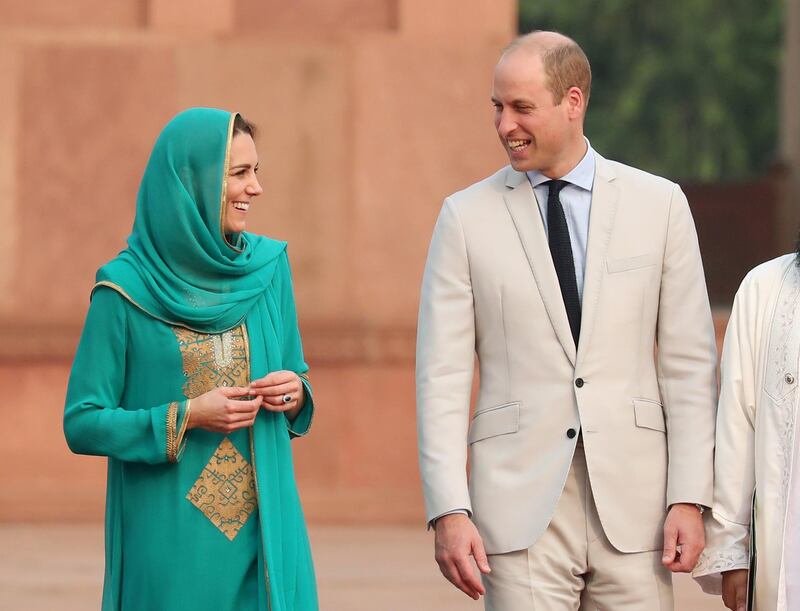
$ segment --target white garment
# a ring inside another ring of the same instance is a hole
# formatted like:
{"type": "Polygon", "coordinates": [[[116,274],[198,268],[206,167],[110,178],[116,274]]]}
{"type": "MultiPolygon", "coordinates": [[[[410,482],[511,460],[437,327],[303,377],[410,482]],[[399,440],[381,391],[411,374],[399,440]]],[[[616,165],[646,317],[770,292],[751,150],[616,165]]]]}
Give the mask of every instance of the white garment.
{"type": "Polygon", "coordinates": [[[800,609],[800,466],[800,453],[798,429],[800,425],[800,419],[795,417],[794,436],[794,456],[792,464],[792,474],[788,497],[788,508],[784,541],[784,567],[787,610],[800,609]]]}
{"type": "MultiPolygon", "coordinates": [[[[755,532],[757,552],[755,576],[755,611],[785,611],[799,607],[786,605],[787,564],[795,568],[800,561],[800,545],[794,534],[799,524],[793,516],[800,508],[796,502],[792,504],[793,519],[790,530],[786,530],[790,491],[800,491],[800,470],[794,470],[795,424],[800,394],[797,390],[800,360],[800,271],[793,255],[785,255],[761,265],[748,274],[737,293],[726,333],[722,359],[721,393],[717,419],[714,498],[713,509],[706,525],[707,546],[693,574],[705,592],[720,593],[721,572],[748,567],[749,563],[752,496],[755,489],[755,532]]],[[[793,600],[798,594],[794,576],[791,584],[793,600]]]]}

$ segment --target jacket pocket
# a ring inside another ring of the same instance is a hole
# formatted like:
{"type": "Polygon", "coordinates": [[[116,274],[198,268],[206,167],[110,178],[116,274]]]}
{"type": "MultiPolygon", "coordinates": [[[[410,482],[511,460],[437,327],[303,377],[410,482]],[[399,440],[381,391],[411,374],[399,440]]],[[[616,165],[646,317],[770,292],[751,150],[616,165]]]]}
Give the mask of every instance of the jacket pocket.
{"type": "Polygon", "coordinates": [[[610,259],[606,261],[606,265],[608,273],[617,273],[641,268],[654,265],[658,260],[658,256],[655,252],[632,257],[616,259],[610,259]]]}
{"type": "Polygon", "coordinates": [[[642,428],[646,428],[662,432],[666,432],[665,420],[662,405],[656,401],[648,399],[641,399],[633,398],[633,403],[636,426],[642,428]]]}
{"type": "Polygon", "coordinates": [[[515,433],[519,430],[519,420],[520,402],[512,402],[484,409],[475,414],[470,427],[468,437],[469,444],[488,438],[506,434],[515,433]]]}

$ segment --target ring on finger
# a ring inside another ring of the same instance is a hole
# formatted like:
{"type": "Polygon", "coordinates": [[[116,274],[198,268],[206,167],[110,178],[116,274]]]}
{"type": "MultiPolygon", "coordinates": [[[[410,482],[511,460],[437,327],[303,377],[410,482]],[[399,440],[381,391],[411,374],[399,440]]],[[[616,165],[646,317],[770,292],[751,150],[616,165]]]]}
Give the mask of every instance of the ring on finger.
{"type": "Polygon", "coordinates": [[[286,404],[290,403],[292,400],[292,398],[290,394],[284,394],[282,398],[283,403],[286,404]]]}

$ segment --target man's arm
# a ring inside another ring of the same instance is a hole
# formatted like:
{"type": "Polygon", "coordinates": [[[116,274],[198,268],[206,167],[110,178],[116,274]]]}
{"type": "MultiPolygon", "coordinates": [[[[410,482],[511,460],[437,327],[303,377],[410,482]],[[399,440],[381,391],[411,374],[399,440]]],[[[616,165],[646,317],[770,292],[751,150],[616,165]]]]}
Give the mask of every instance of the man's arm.
{"type": "Polygon", "coordinates": [[[666,417],[669,454],[667,504],[698,504],[711,507],[713,495],[713,471],[716,395],[716,341],[696,231],[686,198],[677,185],[673,189],[661,280],[657,335],[658,379],[666,417]]]}
{"type": "Polygon", "coordinates": [[[468,421],[474,366],[475,338],[475,314],[467,246],[462,226],[451,201],[446,200],[436,225],[426,264],[421,293],[417,346],[417,417],[420,466],[428,523],[435,519],[435,558],[444,576],[458,588],[475,600],[485,592],[468,559],[472,556],[482,573],[489,569],[481,538],[473,524],[465,513],[471,512],[466,472],[468,421]]]}
{"type": "Polygon", "coordinates": [[[693,569],[705,545],[702,517],[696,505],[711,506],[713,495],[713,474],[716,391],[716,346],[714,330],[697,236],[688,203],[680,188],[675,185],[671,198],[661,280],[657,335],[657,359],[659,384],[666,418],[669,461],[667,477],[667,503],[670,508],[664,527],[664,565],[674,572],[688,572],[693,569]]]}
{"type": "Polygon", "coordinates": [[[420,469],[423,483],[427,521],[457,509],[471,510],[466,474],[468,418],[474,366],[475,335],[473,298],[466,241],[459,219],[450,200],[446,199],[435,227],[426,264],[421,292],[417,344],[416,377],[417,401],[417,419],[420,469]]]}

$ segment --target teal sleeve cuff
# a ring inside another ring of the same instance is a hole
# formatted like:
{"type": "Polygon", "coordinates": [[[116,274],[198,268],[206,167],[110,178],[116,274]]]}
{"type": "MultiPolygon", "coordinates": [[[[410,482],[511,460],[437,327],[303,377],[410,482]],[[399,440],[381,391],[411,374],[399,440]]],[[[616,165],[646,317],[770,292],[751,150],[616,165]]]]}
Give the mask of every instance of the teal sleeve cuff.
{"type": "Polygon", "coordinates": [[[309,431],[313,420],[314,408],[314,404],[310,382],[305,374],[300,374],[301,383],[303,384],[305,393],[305,400],[303,405],[296,417],[292,420],[287,419],[287,428],[289,433],[292,438],[306,435],[309,431]]]}

